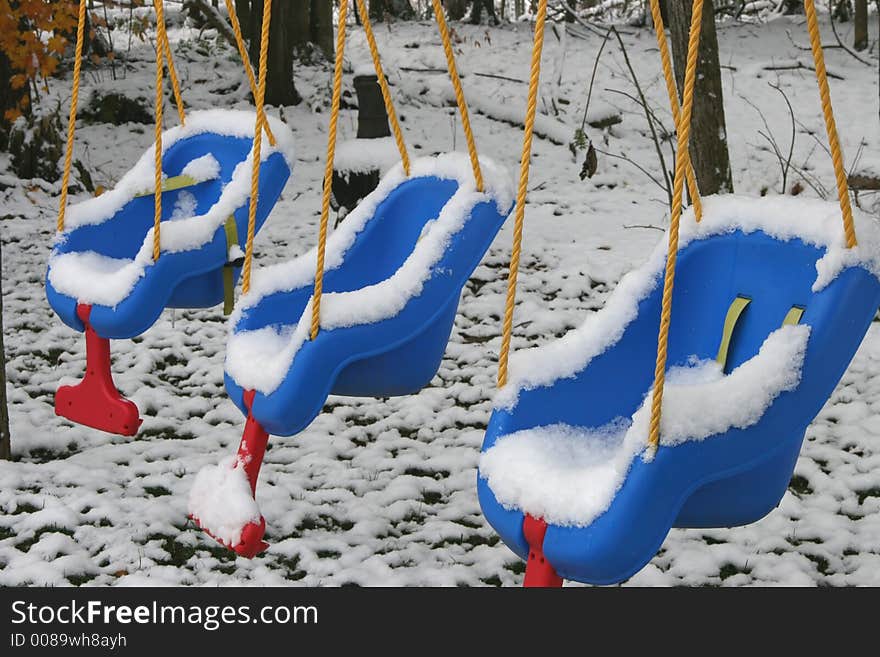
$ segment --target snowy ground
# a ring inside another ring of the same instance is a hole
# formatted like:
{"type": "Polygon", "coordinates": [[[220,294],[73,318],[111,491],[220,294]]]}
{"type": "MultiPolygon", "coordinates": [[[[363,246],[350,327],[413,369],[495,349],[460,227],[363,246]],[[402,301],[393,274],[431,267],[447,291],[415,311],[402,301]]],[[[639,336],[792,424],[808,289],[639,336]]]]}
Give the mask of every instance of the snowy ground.
{"type": "MultiPolygon", "coordinates": [[[[113,343],[118,386],[140,406],[145,424],[132,440],[69,424],[53,414],[54,389],[79,378],[84,366],[83,338],[56,320],[44,297],[43,278],[55,221],[57,186],[17,179],[2,175],[3,280],[14,462],[0,464],[0,584],[107,584],[518,585],[524,568],[482,519],[475,493],[475,465],[491,406],[511,227],[507,226],[467,286],[445,360],[430,387],[411,397],[390,399],[331,398],[323,414],[301,436],[271,441],[257,498],[268,523],[269,551],[251,561],[233,557],[186,521],[186,500],[196,472],[235,450],[244,421],[223,391],[225,324],[219,309],[169,312],[142,338],[113,343]]],[[[656,558],[629,585],[880,584],[880,326],[875,325],[825,409],[811,427],[789,491],[778,509],[753,526],[728,530],[673,530],[656,558]]],[[[567,146],[536,139],[514,347],[543,343],[573,327],[601,305],[623,273],[646,258],[666,221],[665,192],[631,164],[599,153],[598,175],[585,183],[567,146]]],[[[799,123],[792,162],[832,191],[831,162],[820,143],[824,133],[811,71],[763,69],[810,61],[802,18],[762,25],[730,24],[720,30],[728,126],[737,192],[756,194],[781,188],[780,166],[758,130],[766,130],[753,106],[760,107],[785,151],[791,126],[782,98],[768,83],[779,84],[793,104],[799,123]]],[[[298,87],[307,102],[280,112],[298,137],[299,167],[257,243],[259,265],[304,253],[315,241],[329,93],[329,68],[298,68],[298,87]]],[[[416,154],[463,148],[460,126],[448,106],[449,83],[439,74],[398,69],[442,69],[443,56],[432,24],[384,25],[377,33],[390,69],[409,144],[416,154]]],[[[505,111],[522,114],[525,84],[474,75],[486,72],[525,80],[531,31],[524,25],[492,29],[456,25],[465,84],[475,108],[499,116],[505,111]]],[[[846,80],[831,80],[847,161],[880,169],[876,71],[837,49],[828,51],[828,68],[846,80]]],[[[615,107],[624,120],[609,130],[587,129],[600,150],[626,155],[657,176],[657,160],[641,107],[612,89],[634,93],[618,48],[609,41],[598,69],[591,114],[615,107]]],[[[193,107],[246,107],[244,79],[231,50],[184,28],[172,30],[187,102],[193,107]]],[[[113,185],[150,142],[150,126],[79,125],[77,150],[98,184],[113,185]]],[[[558,40],[548,35],[545,80],[563,72],[556,94],[561,111],[555,131],[572,135],[581,122],[589,76],[601,38],[568,38],[563,69],[558,40]]],[[[627,28],[624,40],[650,102],[667,126],[671,125],[651,31],[627,28]]],[[[150,98],[152,49],[135,41],[123,81],[113,81],[105,68],[85,75],[86,88],[118,88],[150,98]]],[[[520,131],[501,121],[480,114],[473,119],[480,149],[513,170],[519,161],[520,131]]],[[[341,123],[344,137],[354,136],[355,111],[346,110],[341,123]]],[[[350,51],[357,62],[364,51],[363,33],[355,29],[350,51]]],[[[878,214],[878,195],[862,194],[861,206],[878,214]]],[[[51,92],[66,103],[67,83],[54,82],[51,92]]],[[[805,196],[818,192],[801,180],[805,196]]]]}

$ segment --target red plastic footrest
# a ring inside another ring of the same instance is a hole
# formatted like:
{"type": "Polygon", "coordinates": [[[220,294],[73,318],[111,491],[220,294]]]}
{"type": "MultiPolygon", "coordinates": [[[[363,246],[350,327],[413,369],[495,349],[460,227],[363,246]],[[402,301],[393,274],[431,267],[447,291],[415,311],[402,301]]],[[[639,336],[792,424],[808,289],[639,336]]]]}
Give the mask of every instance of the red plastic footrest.
{"type": "Polygon", "coordinates": [[[246,558],[253,558],[267,549],[269,545],[266,541],[262,540],[265,533],[266,524],[265,519],[261,517],[259,523],[253,522],[247,524],[243,529],[238,543],[234,545],[230,544],[219,539],[208,529],[202,526],[198,518],[191,516],[189,517],[209,536],[227,548],[246,558]]]}
{"type": "Polygon", "coordinates": [[[77,315],[85,324],[86,346],[86,372],[81,382],[73,386],[62,386],[57,390],[55,398],[55,413],[79,424],[120,435],[131,436],[136,434],[142,422],[137,406],[119,393],[113,382],[110,364],[110,350],[109,339],[99,337],[89,323],[91,305],[79,304],[77,308],[77,315]]]}
{"type": "Polygon", "coordinates": [[[564,579],[558,575],[552,565],[546,559],[543,552],[543,543],[548,526],[544,520],[535,518],[526,513],[523,524],[523,531],[530,548],[524,580],[524,587],[561,587],[564,579]]]}
{"type": "MultiPolygon", "coordinates": [[[[238,461],[244,469],[254,495],[262,462],[264,457],[269,435],[253,416],[251,410],[255,394],[253,390],[244,392],[244,399],[245,405],[249,412],[237,456],[238,461]]],[[[247,558],[252,558],[267,549],[269,544],[263,540],[265,534],[266,524],[265,520],[262,516],[259,523],[253,522],[247,524],[242,530],[238,544],[232,545],[218,539],[209,529],[202,526],[199,519],[191,516],[203,531],[226,547],[247,558]]]]}

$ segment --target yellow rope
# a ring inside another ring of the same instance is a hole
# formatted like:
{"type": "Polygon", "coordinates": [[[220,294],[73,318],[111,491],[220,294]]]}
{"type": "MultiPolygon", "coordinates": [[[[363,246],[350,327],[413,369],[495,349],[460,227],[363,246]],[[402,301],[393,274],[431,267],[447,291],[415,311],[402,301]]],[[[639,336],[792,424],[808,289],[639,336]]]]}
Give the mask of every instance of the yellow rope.
{"type": "Polygon", "coordinates": [[[258,199],[263,127],[266,123],[264,105],[265,99],[270,21],[271,23],[272,0],[264,0],[263,4],[258,81],[255,99],[257,114],[254,133],[251,189],[245,255],[242,277],[242,293],[246,294],[249,290],[250,286],[253,251],[253,245],[256,229],[256,216],[258,199]]]}
{"type": "Polygon", "coordinates": [[[804,0],[804,4],[816,75],[819,88],[821,102],[836,179],[840,207],[842,215],[847,248],[851,248],[857,245],[852,209],[849,194],[847,177],[831,102],[820,32],[818,25],[814,0],[804,0]]]}
{"type": "Polygon", "coordinates": [[[364,0],[356,0],[359,13],[362,21],[370,52],[383,98],[385,107],[399,151],[406,176],[410,176],[410,161],[405,144],[402,131],[389,88],[382,66],[368,11],[364,0]]]}
{"type": "MultiPolygon", "coordinates": [[[[649,438],[649,448],[656,451],[660,438],[660,426],[667,359],[668,339],[671,316],[675,269],[677,257],[680,217],[682,213],[686,158],[678,157],[676,165],[673,187],[673,205],[669,233],[669,241],[662,299],[661,315],[653,392],[649,438]]],[[[678,153],[686,153],[689,146],[697,63],[702,24],[703,4],[704,0],[694,0],[688,46],[684,85],[683,102],[678,131],[678,153]]]]}
{"type": "MultiPolygon", "coordinates": [[[[226,0],[226,6],[235,37],[238,50],[242,60],[248,80],[252,95],[256,102],[257,92],[257,86],[249,56],[244,41],[239,21],[233,4],[233,0],[226,0]]],[[[276,144],[275,138],[264,115],[263,116],[263,127],[269,140],[270,145],[275,146],[276,144]]]]}
{"type": "Polygon", "coordinates": [[[524,139],[521,157],[519,182],[516,199],[514,236],[507,291],[497,383],[499,388],[507,384],[508,372],[508,364],[512,330],[518,273],[522,246],[522,238],[527,190],[530,166],[532,144],[538,96],[547,9],[547,0],[539,0],[536,19],[526,115],[524,123],[524,139]]]}
{"type": "MultiPolygon", "coordinates": [[[[160,28],[157,23],[157,40],[161,42],[161,47],[163,48],[165,63],[168,68],[169,76],[171,80],[177,111],[181,125],[185,125],[185,110],[182,98],[179,81],[173,59],[173,56],[167,34],[166,26],[162,23],[160,28]]],[[[160,46],[157,42],[157,48],[160,46]]]]}
{"type": "Polygon", "coordinates": [[[312,341],[317,337],[320,327],[320,313],[323,284],[327,232],[329,216],[333,170],[335,156],[337,128],[340,106],[348,4],[348,0],[340,0],[338,19],[338,27],[330,120],[328,131],[328,141],[323,186],[322,204],[317,252],[316,274],[314,286],[310,335],[312,341]]]}
{"type": "MultiPolygon", "coordinates": [[[[162,184],[162,151],[163,105],[164,99],[163,86],[164,74],[163,49],[161,45],[161,37],[158,37],[156,52],[155,109],[154,173],[155,171],[154,208],[153,260],[156,261],[160,258],[161,248],[162,184]]],[[[157,16],[157,26],[164,26],[164,8],[162,0],[153,0],[157,16]]]]}
{"type": "Polygon", "coordinates": [[[443,7],[440,0],[432,0],[434,13],[440,33],[447,62],[447,66],[462,121],[462,125],[466,140],[475,180],[477,191],[481,192],[485,189],[475,141],[471,125],[466,101],[456,64],[448,26],[446,20],[443,7]]]}
{"type": "Polygon", "coordinates": [[[57,220],[57,230],[60,232],[64,230],[64,226],[68,194],[68,189],[71,169],[79,92],[83,45],[84,41],[84,28],[86,20],[86,14],[87,0],[80,0],[78,17],[76,46],[73,76],[73,83],[68,125],[66,149],[64,162],[59,209],[57,220]]]}
{"type": "MultiPolygon", "coordinates": [[[[662,67],[674,122],[677,130],[680,122],[680,112],[679,99],[673,74],[668,43],[665,32],[665,27],[663,22],[659,0],[650,0],[651,11],[661,60],[662,67]]],[[[686,159],[686,172],[688,189],[694,207],[696,222],[702,221],[702,205],[700,195],[691,160],[689,150],[679,154],[686,159]]]]}

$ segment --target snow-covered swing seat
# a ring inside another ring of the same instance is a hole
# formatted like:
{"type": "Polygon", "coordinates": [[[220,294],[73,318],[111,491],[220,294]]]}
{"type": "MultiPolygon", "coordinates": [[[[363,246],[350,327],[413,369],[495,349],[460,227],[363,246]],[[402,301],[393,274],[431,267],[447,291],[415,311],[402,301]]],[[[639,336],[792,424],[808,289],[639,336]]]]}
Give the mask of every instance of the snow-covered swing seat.
{"type": "MultiPolygon", "coordinates": [[[[386,174],[374,191],[361,201],[326,241],[299,258],[255,272],[251,291],[240,298],[232,318],[225,365],[227,393],[248,418],[237,456],[200,471],[190,495],[189,513],[210,535],[241,555],[251,557],[268,547],[262,539],[266,525],[254,498],[260,468],[269,434],[291,436],[304,430],[318,416],[330,394],[379,397],[412,394],[427,386],[436,373],[445,352],[463,288],[500,230],[512,206],[513,190],[507,174],[490,160],[478,157],[470,129],[466,129],[469,153],[451,153],[409,160],[381,65],[373,46],[374,63],[402,161],[386,174]]],[[[329,185],[336,143],[331,130],[324,189],[329,185]]],[[[332,111],[335,117],[339,110],[339,78],[337,74],[332,111]]],[[[367,39],[375,44],[365,9],[361,14],[367,39]]],[[[457,95],[463,123],[467,123],[467,109],[459,87],[457,95]]],[[[455,85],[457,78],[451,47],[447,51],[447,60],[455,85]]],[[[330,198],[325,192],[321,223],[326,226],[330,198]]],[[[337,49],[337,73],[341,72],[344,34],[337,49]]],[[[346,2],[340,5],[339,29],[344,31],[346,2]]]]}
{"type": "Polygon", "coordinates": [[[253,239],[276,203],[291,173],[294,159],[292,133],[283,123],[265,116],[263,104],[265,87],[258,89],[241,38],[238,42],[257,107],[256,113],[216,109],[186,114],[165,26],[163,4],[157,1],[155,142],[110,191],[67,208],[67,193],[71,167],[86,16],[85,3],[80,3],[73,85],[57,236],[48,264],[46,290],[49,303],[64,323],[86,335],[86,372],[78,385],[60,387],[55,397],[55,413],[87,426],[124,435],[135,435],[141,423],[137,406],[118,392],[112,380],[109,340],[136,337],[155,323],[164,308],[205,308],[224,302],[225,312],[231,312],[235,284],[242,269],[249,271],[253,239]],[[163,132],[164,70],[167,64],[181,125],[163,132]]]}
{"type": "Polygon", "coordinates": [[[547,523],[542,555],[562,577],[598,585],[622,581],[642,568],[658,550],[670,528],[736,526],[756,521],[774,508],[786,490],[806,431],[848,366],[880,305],[880,232],[871,218],[859,217],[859,247],[845,249],[837,204],[786,198],[711,197],[704,200],[704,216],[698,225],[691,214],[684,215],[669,340],[669,362],[659,449],[653,457],[647,443],[666,244],[661,242],[647,264],[624,277],[603,308],[559,341],[514,356],[509,384],[499,392],[484,443],[478,486],[483,513],[509,546],[524,559],[531,551],[524,530],[525,514],[547,523]]]}
{"type": "MultiPolygon", "coordinates": [[[[479,462],[478,495],[485,517],[511,549],[526,560],[525,586],[559,586],[565,578],[593,584],[616,584],[635,574],[654,556],[672,527],[727,527],[755,522],[776,507],[788,487],[807,427],[822,408],[851,361],[880,306],[880,226],[875,219],[852,211],[830,99],[813,0],[804,1],[838,192],[838,204],[787,197],[713,196],[701,202],[687,153],[697,66],[687,66],[681,108],[670,68],[663,68],[678,136],[671,222],[664,239],[644,266],[625,276],[602,308],[561,339],[514,356],[508,375],[507,358],[513,303],[509,303],[499,364],[499,389],[479,462]],[[683,190],[686,178],[695,205],[682,217],[683,190]]],[[[695,62],[702,19],[703,0],[694,0],[687,61],[695,62]]],[[[657,1],[651,4],[661,57],[668,60],[668,47],[657,1]]],[[[541,1],[534,49],[539,56],[546,2],[541,1]]],[[[518,226],[523,198],[517,198],[518,226]]]]}
{"type": "MultiPolygon", "coordinates": [[[[237,279],[247,228],[251,178],[251,156],[255,115],[244,111],[210,110],[190,113],[185,125],[164,131],[162,163],[164,177],[162,201],[161,258],[153,260],[154,185],[153,180],[154,147],[150,147],[112,190],[69,207],[64,231],[59,234],[48,264],[47,296],[54,310],[66,324],[80,331],[85,329],[76,306],[90,304],[89,323],[102,338],[121,339],[140,335],[154,323],[164,308],[198,308],[215,306],[224,300],[224,266],[233,261],[233,274],[237,279]],[[228,243],[227,220],[234,216],[235,243],[228,243]]],[[[257,230],[264,223],[289,178],[293,163],[293,135],[284,124],[270,117],[270,123],[278,145],[263,148],[257,214],[257,230]]]]}
{"type": "Polygon", "coordinates": [[[379,397],[412,394],[428,384],[439,367],[457,311],[461,290],[485,253],[508,214],[513,194],[507,175],[487,158],[480,159],[486,188],[477,193],[467,155],[452,153],[413,161],[409,178],[398,165],[382,179],[378,187],[355,208],[328,240],[321,307],[321,331],[314,340],[309,337],[314,276],[315,249],[295,260],[256,271],[250,294],[241,297],[232,318],[226,358],[226,391],[245,414],[249,412],[271,434],[289,436],[303,431],[319,413],[329,394],[379,397]],[[255,391],[252,402],[245,402],[244,391],[255,391]]]}

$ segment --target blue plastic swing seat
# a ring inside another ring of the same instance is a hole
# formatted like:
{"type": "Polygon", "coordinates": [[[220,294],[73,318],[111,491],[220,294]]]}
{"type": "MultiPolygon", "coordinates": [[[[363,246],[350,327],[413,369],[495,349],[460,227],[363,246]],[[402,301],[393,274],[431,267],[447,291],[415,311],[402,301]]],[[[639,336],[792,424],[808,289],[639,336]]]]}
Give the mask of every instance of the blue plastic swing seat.
{"type": "MultiPolygon", "coordinates": [[[[185,127],[176,127],[164,133],[163,175],[172,178],[187,174],[187,166],[201,158],[214,172],[181,188],[162,192],[162,253],[155,263],[151,257],[152,229],[154,221],[153,150],[149,150],[114,190],[69,208],[67,228],[60,236],[49,261],[46,286],[49,303],[65,324],[82,332],[85,326],[77,313],[78,303],[91,305],[89,324],[102,338],[131,338],[144,332],[157,320],[164,308],[199,308],[215,306],[224,299],[223,269],[230,261],[230,246],[244,247],[247,230],[251,181],[249,156],[252,146],[255,116],[248,112],[214,110],[190,113],[185,127]],[[239,244],[228,244],[225,223],[233,215],[239,244]],[[92,295],[97,287],[116,286],[115,278],[124,277],[108,298],[92,295]],[[196,235],[187,235],[186,223],[196,230],[196,235]],[[166,246],[166,237],[171,237],[172,247],[166,246]],[[73,269],[77,276],[66,276],[73,269]]],[[[264,138],[256,222],[259,231],[277,201],[291,173],[293,136],[283,123],[269,119],[278,145],[272,148],[264,138]]],[[[233,269],[233,282],[240,274],[240,262],[233,269]]]]}
{"type": "Polygon", "coordinates": [[[328,241],[321,328],[315,340],[304,338],[289,361],[271,348],[262,354],[248,353],[245,357],[250,371],[263,372],[283,360],[283,379],[273,383],[270,391],[229,366],[237,351],[237,338],[269,328],[278,336],[308,329],[314,280],[314,252],[288,263],[257,272],[252,294],[240,299],[240,314],[227,347],[226,389],[232,400],[271,434],[287,436],[302,432],[320,412],[329,394],[376,397],[412,394],[427,385],[437,372],[449,338],[463,287],[482,259],[508,215],[513,193],[505,173],[487,160],[481,160],[487,192],[476,192],[467,156],[455,153],[413,161],[410,179],[404,179],[398,166],[344,221],[328,241]],[[385,299],[384,287],[403,274],[406,262],[419,258],[423,247],[439,249],[417,291],[400,302],[400,308],[378,319],[353,317],[341,325],[327,326],[335,293],[349,293],[349,299],[338,299],[337,310],[356,306],[361,295],[378,291],[385,299]],[[432,235],[451,219],[458,225],[438,242],[432,235]],[[245,405],[244,394],[249,388],[256,391],[250,410],[245,405]]]}
{"type": "MultiPolygon", "coordinates": [[[[755,424],[671,446],[661,444],[652,462],[637,454],[607,509],[584,526],[548,523],[542,546],[543,556],[561,577],[593,584],[614,584],[628,579],[652,559],[672,527],[695,528],[739,526],[758,520],[775,508],[788,487],[806,429],[829,397],[856,352],[880,304],[880,281],[862,266],[848,267],[818,293],[811,290],[817,272],[816,263],[826,251],[794,238],[783,242],[762,232],[738,230],[694,240],[679,252],[669,342],[669,366],[683,366],[689,358],[714,359],[719,349],[725,318],[732,301],[741,296],[751,300],[732,336],[728,357],[728,372],[756,356],[768,335],[780,327],[791,307],[805,308],[799,323],[811,327],[798,386],[779,394],[755,424]]],[[[659,282],[639,304],[636,318],[625,326],[621,338],[572,377],[560,378],[547,385],[521,387],[513,408],[495,408],[483,444],[484,453],[502,438],[518,431],[559,424],[592,430],[632,416],[643,403],[653,381],[662,288],[659,282]]],[[[522,529],[527,510],[500,504],[486,477],[478,476],[479,499],[486,518],[510,548],[524,559],[531,549],[522,529]]]]}

